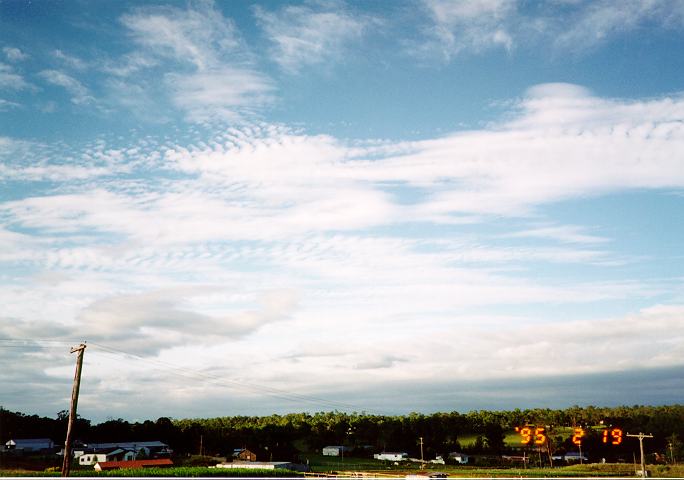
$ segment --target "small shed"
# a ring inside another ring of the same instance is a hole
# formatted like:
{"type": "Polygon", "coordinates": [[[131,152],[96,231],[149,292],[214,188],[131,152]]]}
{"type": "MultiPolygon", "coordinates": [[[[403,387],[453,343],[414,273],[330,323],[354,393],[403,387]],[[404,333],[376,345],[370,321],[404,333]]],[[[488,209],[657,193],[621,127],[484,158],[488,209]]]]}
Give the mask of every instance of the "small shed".
{"type": "Polygon", "coordinates": [[[239,448],[233,450],[233,459],[241,461],[256,462],[257,458],[256,454],[246,448],[239,448]]]}
{"type": "Polygon", "coordinates": [[[348,447],[342,446],[327,446],[322,449],[322,455],[327,456],[342,456],[344,452],[349,452],[352,450],[348,447]]]}

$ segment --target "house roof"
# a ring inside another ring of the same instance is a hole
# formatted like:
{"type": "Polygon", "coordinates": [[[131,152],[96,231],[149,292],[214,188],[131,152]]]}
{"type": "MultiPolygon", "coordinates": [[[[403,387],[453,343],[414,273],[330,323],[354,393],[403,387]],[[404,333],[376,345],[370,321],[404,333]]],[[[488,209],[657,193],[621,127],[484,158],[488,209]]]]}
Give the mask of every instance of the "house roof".
{"type": "Polygon", "coordinates": [[[116,461],[106,462],[98,462],[95,467],[99,466],[101,470],[114,469],[132,469],[159,466],[172,466],[173,464],[172,459],[149,459],[147,460],[116,461]]]}
{"type": "Polygon", "coordinates": [[[144,447],[147,448],[152,448],[157,447],[161,448],[168,447],[168,445],[160,441],[134,441],[130,442],[120,442],[98,443],[89,443],[87,447],[97,449],[118,448],[139,449],[144,447]]]}
{"type": "Polygon", "coordinates": [[[30,439],[11,439],[6,442],[6,446],[15,446],[20,447],[31,446],[35,446],[54,445],[54,443],[51,439],[47,438],[34,438],[30,439]]]}

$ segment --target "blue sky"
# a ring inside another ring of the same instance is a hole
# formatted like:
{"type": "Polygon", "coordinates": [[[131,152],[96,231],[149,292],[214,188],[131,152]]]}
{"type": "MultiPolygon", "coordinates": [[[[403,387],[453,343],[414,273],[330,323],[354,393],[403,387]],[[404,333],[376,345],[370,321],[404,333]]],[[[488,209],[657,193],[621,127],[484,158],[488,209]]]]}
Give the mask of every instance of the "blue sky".
{"type": "Polygon", "coordinates": [[[408,2],[0,2],[0,305],[1,383],[0,406],[49,415],[67,407],[74,362],[68,346],[88,341],[80,413],[92,419],[180,417],[340,409],[388,413],[587,404],[670,403],[680,401],[684,345],[683,220],[684,156],[684,1],[662,0],[643,2],[561,0],[544,2],[427,0],[408,2]]]}

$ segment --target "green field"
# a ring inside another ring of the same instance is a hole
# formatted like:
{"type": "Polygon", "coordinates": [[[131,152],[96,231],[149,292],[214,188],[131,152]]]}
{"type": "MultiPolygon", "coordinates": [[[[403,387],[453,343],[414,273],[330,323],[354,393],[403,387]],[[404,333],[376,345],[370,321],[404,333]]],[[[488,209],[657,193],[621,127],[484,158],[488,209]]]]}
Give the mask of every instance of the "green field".
{"type": "MultiPolygon", "coordinates": [[[[464,465],[444,465],[426,464],[426,470],[445,472],[451,477],[528,477],[532,478],[547,477],[551,478],[564,477],[635,477],[635,470],[633,464],[591,464],[564,466],[552,468],[531,468],[523,469],[518,466],[512,467],[499,467],[493,468],[464,465]]],[[[367,458],[347,457],[342,461],[341,457],[331,457],[318,454],[303,455],[309,462],[312,472],[321,473],[344,472],[344,473],[363,472],[380,476],[399,477],[420,472],[420,467],[415,463],[402,463],[395,465],[391,462],[385,462],[367,458]]],[[[653,477],[684,478],[684,466],[652,465],[647,467],[653,477]]]]}
{"type": "MultiPolygon", "coordinates": [[[[173,467],[167,468],[123,469],[100,472],[90,469],[75,470],[71,472],[71,477],[224,477],[287,477],[304,476],[301,473],[279,469],[274,470],[266,469],[225,469],[202,467],[173,467]]],[[[13,476],[32,477],[60,477],[60,472],[32,472],[12,470],[0,471],[0,476],[7,477],[13,476]]]]}
{"type": "MultiPolygon", "coordinates": [[[[635,477],[633,466],[628,464],[587,464],[554,468],[532,469],[508,468],[480,468],[465,466],[435,465],[426,467],[428,471],[439,471],[447,473],[449,477],[464,478],[486,477],[490,478],[509,477],[529,478],[588,477],[635,477]]],[[[247,477],[285,477],[302,476],[302,474],[287,470],[238,470],[197,467],[176,467],[172,468],[133,469],[98,472],[91,470],[77,470],[71,473],[73,477],[220,477],[226,478],[247,477]]],[[[421,471],[417,465],[387,465],[382,462],[352,457],[341,462],[330,461],[331,456],[324,459],[312,458],[308,460],[321,462],[312,465],[314,472],[321,474],[335,472],[348,473],[364,471],[379,476],[402,478],[406,475],[419,473],[421,471]],[[357,469],[353,466],[362,466],[370,468],[357,469]]],[[[684,478],[684,465],[651,465],[647,467],[652,477],[684,478]]],[[[0,470],[0,477],[59,477],[59,472],[30,472],[22,470],[0,470]]]]}

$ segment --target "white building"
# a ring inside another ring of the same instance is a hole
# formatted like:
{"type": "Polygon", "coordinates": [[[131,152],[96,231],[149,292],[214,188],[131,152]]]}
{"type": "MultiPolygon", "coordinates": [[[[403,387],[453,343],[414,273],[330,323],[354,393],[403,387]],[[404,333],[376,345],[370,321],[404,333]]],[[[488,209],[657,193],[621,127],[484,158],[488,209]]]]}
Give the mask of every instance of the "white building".
{"type": "Polygon", "coordinates": [[[450,453],[449,454],[449,459],[451,459],[455,461],[460,464],[467,464],[469,461],[469,456],[466,454],[458,452],[452,452],[450,453]]]}
{"type": "Polygon", "coordinates": [[[90,443],[87,445],[88,449],[103,450],[119,448],[133,451],[137,455],[142,452],[145,456],[158,455],[170,455],[172,452],[168,445],[160,441],[139,441],[137,442],[121,442],[99,443],[90,443]]]}
{"type": "Polygon", "coordinates": [[[339,456],[343,455],[343,453],[352,451],[349,447],[341,446],[327,446],[322,449],[322,454],[325,456],[339,456]]]}
{"type": "Polygon", "coordinates": [[[126,461],[135,460],[136,452],[132,450],[128,450],[120,448],[113,448],[115,449],[93,450],[84,452],[78,457],[79,465],[85,466],[90,465],[94,465],[101,462],[126,461]]]}
{"type": "Polygon", "coordinates": [[[404,452],[383,452],[378,454],[374,454],[374,458],[378,460],[397,461],[407,461],[409,458],[408,453],[404,452]]]}

